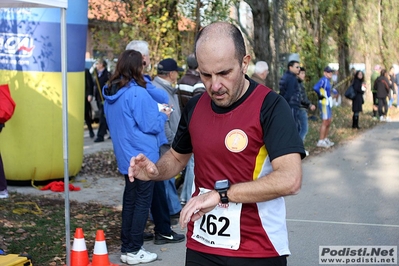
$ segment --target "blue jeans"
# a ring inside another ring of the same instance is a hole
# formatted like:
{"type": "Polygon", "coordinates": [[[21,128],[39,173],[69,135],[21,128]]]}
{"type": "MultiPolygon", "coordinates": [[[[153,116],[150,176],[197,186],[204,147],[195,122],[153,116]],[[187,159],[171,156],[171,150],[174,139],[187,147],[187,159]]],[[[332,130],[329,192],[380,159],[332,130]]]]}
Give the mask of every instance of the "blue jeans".
{"type": "Polygon", "coordinates": [[[303,142],[304,142],[308,131],[308,113],[306,109],[302,108],[300,108],[298,114],[298,120],[299,130],[299,134],[303,142]]]}
{"type": "Polygon", "coordinates": [[[163,181],[165,185],[165,189],[168,206],[170,216],[176,214],[180,212],[182,208],[180,202],[178,194],[176,189],[175,182],[175,178],[171,177],[173,178],[163,181]]]}
{"type": "MultiPolygon", "coordinates": [[[[166,195],[166,199],[168,207],[169,213],[169,215],[173,215],[176,214],[181,211],[181,206],[177,190],[176,189],[175,182],[175,178],[173,177],[169,179],[164,181],[164,188],[166,195]]],[[[162,145],[160,148],[160,154],[161,156],[167,152],[170,148],[170,145],[166,144],[167,145],[162,145]]]]}
{"type": "Polygon", "coordinates": [[[125,186],[123,195],[122,210],[122,220],[121,239],[122,243],[121,250],[122,253],[129,252],[137,252],[143,245],[143,233],[147,222],[153,194],[154,181],[143,181],[136,179],[132,182],[129,181],[128,175],[124,175],[125,179],[125,186]]]}
{"type": "Polygon", "coordinates": [[[186,202],[190,200],[192,195],[192,190],[194,178],[194,156],[193,154],[190,158],[190,159],[187,164],[186,169],[184,181],[183,186],[180,197],[181,201],[182,201],[186,202]]]}

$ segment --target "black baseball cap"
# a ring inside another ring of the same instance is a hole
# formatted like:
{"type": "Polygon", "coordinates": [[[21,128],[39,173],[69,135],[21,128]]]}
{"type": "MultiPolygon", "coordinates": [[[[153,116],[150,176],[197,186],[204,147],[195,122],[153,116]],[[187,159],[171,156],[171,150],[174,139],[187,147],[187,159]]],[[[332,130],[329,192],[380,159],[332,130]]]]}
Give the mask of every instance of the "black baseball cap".
{"type": "Polygon", "coordinates": [[[157,70],[159,71],[163,71],[167,72],[172,71],[184,71],[184,69],[180,67],[178,67],[177,63],[174,59],[170,58],[168,58],[159,62],[157,66],[157,70]]]}

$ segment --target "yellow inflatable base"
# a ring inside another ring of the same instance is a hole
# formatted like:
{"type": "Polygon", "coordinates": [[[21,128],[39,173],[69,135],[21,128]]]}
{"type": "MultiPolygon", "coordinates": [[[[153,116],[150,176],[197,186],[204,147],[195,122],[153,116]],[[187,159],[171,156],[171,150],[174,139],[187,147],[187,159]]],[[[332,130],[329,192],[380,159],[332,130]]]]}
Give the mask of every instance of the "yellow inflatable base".
{"type": "MultiPolygon", "coordinates": [[[[0,70],[0,84],[8,84],[13,98],[16,103],[16,108],[13,117],[8,121],[0,134],[0,148],[7,180],[14,181],[43,181],[64,178],[64,164],[63,137],[62,104],[62,73],[58,72],[53,73],[45,72],[27,72],[0,70]]],[[[83,159],[84,93],[84,72],[67,73],[68,95],[68,166],[69,176],[74,176],[80,171],[83,159]]]]}

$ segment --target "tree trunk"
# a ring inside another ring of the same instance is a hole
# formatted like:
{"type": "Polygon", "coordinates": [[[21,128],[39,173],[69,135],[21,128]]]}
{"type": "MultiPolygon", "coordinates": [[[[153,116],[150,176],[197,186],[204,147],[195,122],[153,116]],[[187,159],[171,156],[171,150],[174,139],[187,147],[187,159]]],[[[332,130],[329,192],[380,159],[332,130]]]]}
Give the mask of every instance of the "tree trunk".
{"type": "MultiPolygon", "coordinates": [[[[255,61],[266,61],[269,66],[269,73],[271,67],[272,57],[272,53],[270,43],[270,12],[269,8],[268,1],[251,0],[246,0],[247,4],[251,7],[252,11],[254,27],[253,48],[256,59],[255,61]]],[[[272,75],[268,75],[266,83],[271,88],[273,83],[272,75]]]]}
{"type": "MultiPolygon", "coordinates": [[[[339,79],[338,82],[339,82],[352,75],[349,68],[350,66],[350,59],[351,61],[349,50],[349,31],[348,33],[349,25],[349,20],[348,22],[349,14],[347,13],[348,9],[348,1],[342,0],[341,3],[342,5],[341,14],[339,14],[337,33],[338,41],[337,39],[338,49],[339,76],[338,74],[339,79]]],[[[342,93],[345,89],[349,86],[352,81],[352,76],[345,85],[339,88],[342,93]]]]}

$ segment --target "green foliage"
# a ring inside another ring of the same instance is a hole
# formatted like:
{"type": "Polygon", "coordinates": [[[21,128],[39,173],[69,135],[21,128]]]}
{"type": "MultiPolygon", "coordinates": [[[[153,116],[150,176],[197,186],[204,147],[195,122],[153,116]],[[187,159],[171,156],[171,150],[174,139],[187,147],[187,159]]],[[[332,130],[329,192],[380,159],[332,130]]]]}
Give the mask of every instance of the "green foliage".
{"type": "MultiPolygon", "coordinates": [[[[150,47],[151,66],[154,67],[160,60],[170,57],[176,59],[180,65],[185,63],[186,56],[193,51],[193,47],[195,35],[195,22],[197,21],[195,9],[199,6],[200,10],[200,16],[199,20],[201,25],[205,25],[215,21],[231,21],[230,16],[230,8],[236,0],[215,0],[211,1],[191,0],[132,0],[123,2],[107,0],[101,5],[90,4],[89,9],[94,10],[99,14],[96,20],[92,20],[95,27],[91,28],[95,44],[95,49],[104,55],[108,52],[113,52],[116,56],[124,50],[126,44],[132,40],[145,40],[149,43],[150,47]],[[108,18],[112,16],[116,14],[116,21],[112,23],[107,22],[108,18]],[[177,23],[184,22],[180,31],[177,23]]],[[[152,68],[149,74],[155,74],[154,68],[152,68]]]]}

